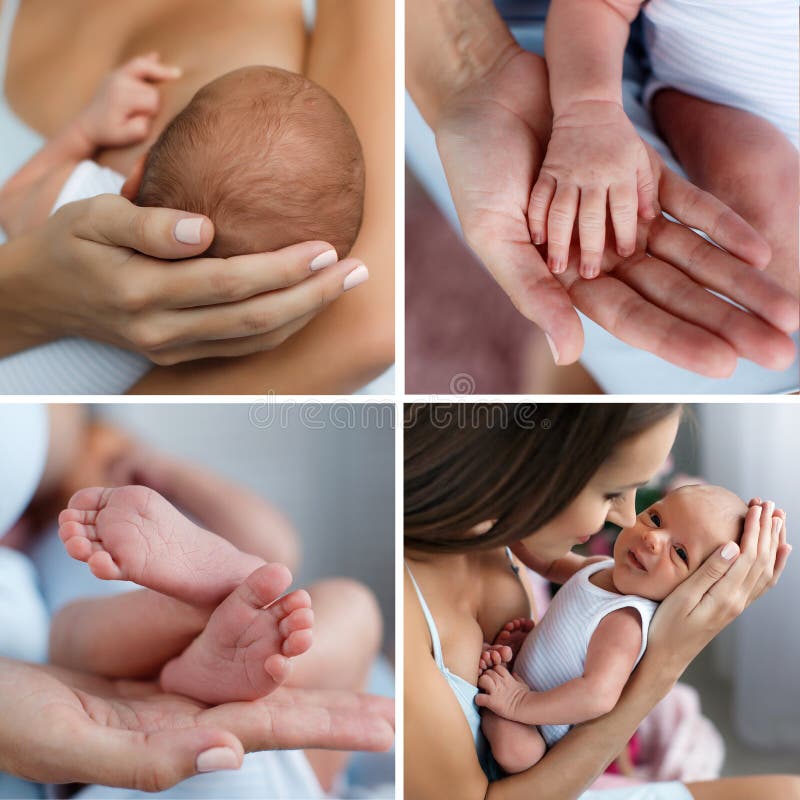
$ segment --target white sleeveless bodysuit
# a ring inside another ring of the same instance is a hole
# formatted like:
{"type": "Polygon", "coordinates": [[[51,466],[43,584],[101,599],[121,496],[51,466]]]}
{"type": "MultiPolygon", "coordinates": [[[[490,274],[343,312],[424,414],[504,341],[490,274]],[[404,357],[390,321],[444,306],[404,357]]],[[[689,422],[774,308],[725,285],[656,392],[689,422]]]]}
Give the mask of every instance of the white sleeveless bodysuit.
{"type": "MultiPolygon", "coordinates": [[[[586,655],[591,638],[601,620],[611,612],[628,607],[636,609],[642,618],[642,642],[636,664],[645,651],[649,624],[659,604],[651,600],[632,595],[624,595],[613,593],[592,584],[588,578],[595,573],[614,565],[613,559],[589,565],[578,572],[556,593],[550,606],[540,622],[526,638],[516,660],[515,671],[533,691],[547,691],[583,675],[586,655]]],[[[548,747],[552,746],[569,731],[570,724],[538,726],[548,747]]]]}

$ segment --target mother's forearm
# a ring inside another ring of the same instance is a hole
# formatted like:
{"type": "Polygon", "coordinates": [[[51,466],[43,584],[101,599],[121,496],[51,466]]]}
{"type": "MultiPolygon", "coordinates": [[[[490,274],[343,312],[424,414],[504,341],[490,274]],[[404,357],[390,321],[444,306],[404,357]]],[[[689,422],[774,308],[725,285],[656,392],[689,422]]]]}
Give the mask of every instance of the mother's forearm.
{"type": "Polygon", "coordinates": [[[514,47],[514,40],[506,24],[500,17],[491,0],[408,0],[406,7],[406,80],[408,89],[421,113],[430,126],[435,128],[439,112],[450,96],[483,77],[514,47]]]}
{"type": "Polygon", "coordinates": [[[619,754],[644,718],[675,682],[666,672],[660,673],[650,669],[639,669],[634,672],[616,706],[611,713],[575,727],[530,770],[492,784],[486,798],[493,800],[530,800],[532,788],[536,789],[536,800],[566,800],[579,797],[619,754]]]}

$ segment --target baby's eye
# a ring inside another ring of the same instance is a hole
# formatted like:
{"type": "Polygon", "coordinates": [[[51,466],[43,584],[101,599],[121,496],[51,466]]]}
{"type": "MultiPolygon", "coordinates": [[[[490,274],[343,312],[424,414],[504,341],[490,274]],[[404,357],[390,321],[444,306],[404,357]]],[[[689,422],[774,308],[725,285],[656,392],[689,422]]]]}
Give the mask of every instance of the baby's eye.
{"type": "Polygon", "coordinates": [[[675,551],[679,557],[688,565],[688,555],[685,549],[680,546],[676,546],[675,551]]]}
{"type": "Polygon", "coordinates": [[[649,515],[651,522],[657,527],[661,527],[661,519],[660,515],[656,512],[650,511],[649,515]]]}

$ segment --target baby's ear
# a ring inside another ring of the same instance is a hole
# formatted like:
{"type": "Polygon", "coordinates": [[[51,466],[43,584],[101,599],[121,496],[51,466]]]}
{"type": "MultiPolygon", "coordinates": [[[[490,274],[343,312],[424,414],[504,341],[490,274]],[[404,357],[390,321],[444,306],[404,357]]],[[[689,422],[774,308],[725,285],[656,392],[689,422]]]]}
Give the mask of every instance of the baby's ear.
{"type": "Polygon", "coordinates": [[[124,183],[121,190],[121,195],[130,201],[133,202],[138,194],[144,172],[145,164],[148,152],[144,152],[136,161],[124,183]]]}

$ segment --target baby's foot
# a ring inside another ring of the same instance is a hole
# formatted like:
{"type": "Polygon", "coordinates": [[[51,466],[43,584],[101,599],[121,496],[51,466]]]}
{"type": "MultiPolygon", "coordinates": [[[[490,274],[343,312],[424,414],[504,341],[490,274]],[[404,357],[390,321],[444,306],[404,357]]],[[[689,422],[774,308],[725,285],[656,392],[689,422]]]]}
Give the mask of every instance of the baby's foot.
{"type": "Polygon", "coordinates": [[[534,625],[533,620],[526,618],[515,618],[504,625],[502,629],[495,639],[493,645],[496,646],[508,646],[511,651],[511,657],[503,660],[509,661],[513,660],[518,653],[528,633],[533,629],[534,625]]]}
{"type": "Polygon", "coordinates": [[[159,494],[140,485],[118,488],[87,488],[76,493],[59,517],[59,534],[70,556],[87,563],[95,576],[107,580],[130,580],[140,585],[189,603],[206,605],[217,604],[264,562],[259,558],[242,552],[224,539],[195,525],[159,494]]]}
{"type": "Polygon", "coordinates": [[[162,671],[160,679],[163,690],[183,694],[211,704],[253,699],[269,694],[287,679],[291,670],[291,659],[310,648],[313,617],[308,593],[303,590],[295,591],[280,599],[276,600],[292,581],[291,573],[284,565],[273,563],[258,568],[221,603],[211,616],[204,630],[181,655],[169,662],[162,671]]]}

